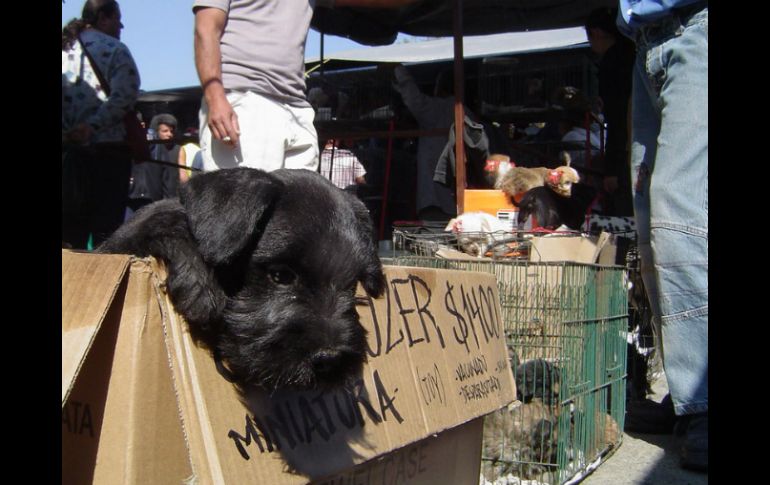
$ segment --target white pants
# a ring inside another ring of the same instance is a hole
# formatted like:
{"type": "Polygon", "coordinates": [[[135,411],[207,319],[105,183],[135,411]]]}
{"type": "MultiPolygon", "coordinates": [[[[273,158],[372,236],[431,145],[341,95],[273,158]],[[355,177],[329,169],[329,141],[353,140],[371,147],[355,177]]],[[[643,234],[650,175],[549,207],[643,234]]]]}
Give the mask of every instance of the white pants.
{"type": "Polygon", "coordinates": [[[317,170],[319,159],[318,137],[313,122],[315,114],[311,107],[299,108],[290,106],[252,92],[228,92],[227,98],[237,115],[240,129],[240,137],[238,145],[234,147],[212,138],[212,133],[208,125],[208,106],[203,98],[199,115],[200,125],[200,144],[204,171],[245,166],[269,171],[284,168],[317,170]]]}

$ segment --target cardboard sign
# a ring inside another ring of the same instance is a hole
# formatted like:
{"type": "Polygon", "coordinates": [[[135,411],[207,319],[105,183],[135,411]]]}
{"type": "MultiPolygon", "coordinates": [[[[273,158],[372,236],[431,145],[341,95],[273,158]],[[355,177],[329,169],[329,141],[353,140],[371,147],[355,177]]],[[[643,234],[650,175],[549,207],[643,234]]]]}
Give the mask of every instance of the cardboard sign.
{"type": "MultiPolygon", "coordinates": [[[[62,395],[63,473],[74,478],[66,483],[176,483],[193,478],[199,483],[306,483],[343,475],[368,461],[401,450],[398,461],[372,461],[370,472],[385,478],[399,472],[428,484],[434,472],[426,472],[430,456],[466,464],[460,456],[470,455],[472,463],[462,471],[478,477],[481,435],[470,424],[447,445],[433,437],[498,409],[515,400],[515,385],[508,361],[496,282],[493,275],[458,271],[387,267],[388,291],[379,299],[366,298],[358,310],[362,324],[368,331],[368,362],[354,388],[329,391],[263,393],[254,391],[242,396],[218,371],[208,351],[193,343],[183,319],[175,313],[164,291],[165,272],[155,260],[132,259],[127,280],[113,270],[114,281],[108,284],[102,279],[82,280],[81,285],[63,287],[63,301],[88,301],[106,284],[115,295],[93,333],[97,336],[81,356],[69,352],[66,360],[85,362],[73,378],[63,372],[62,386],[73,390],[62,395]],[[414,452],[405,447],[428,440],[414,452]],[[475,448],[459,450],[460,445],[475,448]]],[[[84,264],[106,265],[127,264],[128,257],[81,254],[63,251],[63,273],[79,273],[84,264]]],[[[74,348],[63,324],[62,348],[74,348]]],[[[73,320],[63,304],[63,319],[73,320]]]]}
{"type": "Polygon", "coordinates": [[[478,482],[480,455],[475,452],[481,449],[483,433],[483,418],[478,418],[465,424],[441,433],[434,437],[430,437],[413,444],[324,479],[314,481],[312,485],[395,485],[399,484],[422,485],[434,485],[438,483],[451,484],[474,484],[478,482]]]}

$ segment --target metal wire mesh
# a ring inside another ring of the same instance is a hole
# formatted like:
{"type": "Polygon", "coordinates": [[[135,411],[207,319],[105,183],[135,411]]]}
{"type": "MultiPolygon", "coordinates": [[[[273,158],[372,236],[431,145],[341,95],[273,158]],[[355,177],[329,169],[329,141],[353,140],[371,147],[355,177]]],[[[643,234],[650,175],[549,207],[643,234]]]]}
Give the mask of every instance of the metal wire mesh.
{"type": "Polygon", "coordinates": [[[429,257],[437,256],[440,250],[452,250],[479,257],[490,257],[497,260],[502,259],[509,260],[528,259],[531,245],[526,231],[468,232],[456,233],[444,231],[443,228],[411,227],[393,228],[393,248],[398,253],[429,257]]]}
{"type": "Polygon", "coordinates": [[[319,170],[320,174],[331,181],[336,186],[343,189],[356,185],[365,174],[366,170],[353,152],[345,148],[339,148],[330,144],[321,151],[319,170]]]}
{"type": "Polygon", "coordinates": [[[591,83],[591,65],[585,53],[571,52],[553,53],[549,55],[533,56],[498,57],[485,59],[480,66],[478,87],[480,99],[482,103],[482,112],[491,114],[504,107],[515,107],[521,109],[550,107],[550,97],[557,88],[571,85],[592,96],[594,87],[591,83]]]}
{"type": "Polygon", "coordinates": [[[591,265],[567,262],[535,263],[524,261],[460,261],[413,255],[404,255],[392,259],[391,264],[486,272],[496,274],[511,362],[516,378],[518,402],[485,418],[482,458],[482,483],[515,483],[527,480],[531,483],[564,483],[586,472],[588,467],[619,445],[622,435],[625,401],[627,310],[627,277],[624,267],[591,265]]]}

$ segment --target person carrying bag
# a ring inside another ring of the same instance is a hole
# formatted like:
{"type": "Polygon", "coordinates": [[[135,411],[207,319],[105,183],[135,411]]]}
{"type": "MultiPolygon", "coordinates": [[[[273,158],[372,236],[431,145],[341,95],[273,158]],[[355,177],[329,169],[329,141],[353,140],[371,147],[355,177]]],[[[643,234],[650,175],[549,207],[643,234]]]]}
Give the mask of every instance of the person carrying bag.
{"type": "Polygon", "coordinates": [[[141,161],[150,159],[146,136],[143,142],[147,149],[146,153],[129,148],[130,137],[125,120],[138,125],[134,108],[139,91],[140,80],[137,68],[128,48],[119,41],[122,25],[119,4],[113,0],[87,0],[84,5],[81,18],[70,21],[62,30],[62,246],[85,250],[90,235],[95,247],[118,228],[124,219],[133,158],[141,161]]]}
{"type": "MultiPolygon", "coordinates": [[[[126,135],[125,140],[132,156],[133,161],[140,163],[151,159],[151,152],[147,137],[147,130],[141,125],[135,109],[128,110],[122,120],[126,135]]],[[[89,60],[91,67],[107,97],[110,97],[110,86],[108,80],[104,78],[97,64],[89,53],[87,48],[83,45],[82,40],[78,37],[83,53],[89,60]]]]}

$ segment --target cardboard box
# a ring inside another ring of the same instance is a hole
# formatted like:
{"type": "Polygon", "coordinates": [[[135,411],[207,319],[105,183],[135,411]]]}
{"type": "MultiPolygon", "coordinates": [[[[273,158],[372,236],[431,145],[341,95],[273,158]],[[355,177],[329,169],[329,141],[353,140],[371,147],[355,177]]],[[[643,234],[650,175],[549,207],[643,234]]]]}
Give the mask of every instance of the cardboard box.
{"type": "Polygon", "coordinates": [[[478,480],[481,449],[480,417],[515,401],[515,386],[508,362],[496,283],[493,274],[387,266],[388,293],[358,308],[362,323],[368,330],[370,356],[357,387],[348,391],[292,393],[284,392],[241,394],[219,374],[207,350],[194,345],[183,320],[174,311],[164,291],[165,271],[156,260],[62,251],[62,483],[291,483],[352,483],[364,476],[400,483],[466,482],[478,480]]]}
{"type": "Polygon", "coordinates": [[[531,239],[530,261],[538,262],[561,261],[569,261],[583,263],[614,264],[616,250],[615,237],[603,231],[599,236],[574,235],[566,236],[536,236],[531,239]]]}
{"type": "Polygon", "coordinates": [[[481,449],[483,433],[483,417],[469,422],[367,462],[338,474],[313,482],[313,485],[352,485],[387,484],[434,485],[438,483],[447,484],[475,484],[479,482],[481,449]]]}

